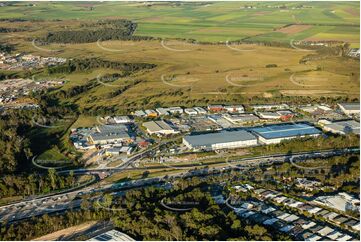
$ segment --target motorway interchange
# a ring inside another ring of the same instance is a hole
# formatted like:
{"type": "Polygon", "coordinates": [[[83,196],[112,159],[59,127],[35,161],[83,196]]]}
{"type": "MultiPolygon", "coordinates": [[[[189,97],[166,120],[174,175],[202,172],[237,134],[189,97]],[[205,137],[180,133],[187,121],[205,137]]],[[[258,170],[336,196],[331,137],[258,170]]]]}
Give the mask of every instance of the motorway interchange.
{"type": "MultiPolygon", "coordinates": [[[[255,157],[232,160],[225,162],[220,166],[209,168],[200,167],[196,170],[190,170],[192,167],[187,166],[184,168],[189,170],[180,170],[174,173],[153,178],[147,178],[129,181],[121,183],[112,184],[93,183],[74,191],[65,192],[32,198],[26,198],[22,201],[0,207],[0,222],[6,222],[11,223],[37,216],[59,212],[63,212],[67,210],[79,208],[83,199],[88,199],[93,202],[101,198],[104,193],[111,193],[152,185],[165,185],[172,179],[179,178],[183,178],[195,176],[203,176],[219,174],[219,172],[231,169],[245,170],[252,169],[261,165],[271,165],[274,163],[290,161],[297,167],[297,162],[313,158],[323,158],[354,153],[359,153],[359,148],[346,149],[303,152],[291,154],[281,154],[255,157]]],[[[138,154],[139,156],[134,157],[118,167],[94,170],[80,169],[74,171],[79,174],[101,174],[106,173],[110,174],[130,170],[143,169],[145,168],[138,168],[130,167],[130,165],[145,154],[138,154]]],[[[156,169],[160,167],[158,167],[148,168],[149,170],[156,169]]],[[[197,164],[193,168],[201,165],[197,164]]]]}

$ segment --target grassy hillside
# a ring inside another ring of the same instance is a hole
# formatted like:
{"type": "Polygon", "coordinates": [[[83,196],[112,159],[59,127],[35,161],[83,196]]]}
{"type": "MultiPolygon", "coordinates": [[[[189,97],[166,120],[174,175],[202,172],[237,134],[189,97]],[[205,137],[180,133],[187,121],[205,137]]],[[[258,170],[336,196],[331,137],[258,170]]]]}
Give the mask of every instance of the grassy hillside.
{"type": "MultiPolygon", "coordinates": [[[[59,45],[53,44],[46,47],[63,50],[61,52],[49,53],[32,48],[31,43],[25,42],[19,45],[20,50],[29,51],[34,54],[45,55],[54,55],[69,58],[73,57],[84,58],[91,56],[114,61],[138,63],[152,63],[158,65],[154,69],[141,71],[125,78],[120,78],[105,84],[100,82],[96,87],[80,95],[76,96],[71,100],[83,108],[94,110],[98,107],[105,106],[116,110],[141,108],[145,106],[164,105],[185,105],[204,104],[210,102],[244,102],[253,97],[261,97],[272,98],[286,96],[316,97],[345,97],[354,98],[359,96],[359,61],[337,56],[330,56],[300,64],[300,60],[307,55],[314,54],[314,51],[302,51],[290,48],[268,47],[252,45],[194,45],[176,41],[166,41],[162,43],[155,41],[104,41],[99,44],[95,43],[59,45]],[[134,85],[119,95],[111,95],[116,91],[137,80],[141,80],[139,84],[134,85]],[[266,67],[270,64],[277,64],[274,68],[266,67]],[[103,48],[114,50],[119,51],[107,51],[103,48]],[[174,51],[175,49],[188,51],[174,51]]],[[[56,74],[68,80],[62,89],[66,90],[78,85],[82,85],[100,76],[117,72],[116,70],[105,68],[67,74],[56,74]]]]}

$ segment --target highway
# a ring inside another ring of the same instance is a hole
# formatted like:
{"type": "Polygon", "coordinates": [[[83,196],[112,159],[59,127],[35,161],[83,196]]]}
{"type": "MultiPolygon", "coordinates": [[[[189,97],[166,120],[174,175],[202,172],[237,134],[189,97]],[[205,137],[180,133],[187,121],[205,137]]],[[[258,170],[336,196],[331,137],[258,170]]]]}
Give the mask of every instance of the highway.
{"type": "MultiPolygon", "coordinates": [[[[222,171],[230,169],[235,169],[244,170],[253,169],[260,165],[270,165],[273,163],[289,161],[291,160],[294,164],[298,162],[313,158],[322,158],[336,156],[353,153],[360,153],[358,148],[350,149],[328,150],[321,151],[303,152],[291,154],[281,154],[253,157],[234,160],[230,160],[223,165],[218,167],[209,168],[205,168],[189,171],[182,170],[177,173],[151,178],[138,179],[116,184],[104,184],[101,188],[97,188],[98,184],[88,186],[75,191],[28,199],[23,201],[3,206],[0,207],[0,222],[12,222],[46,214],[57,212],[63,212],[69,209],[75,208],[79,208],[83,198],[75,199],[77,197],[87,194],[91,202],[105,192],[113,192],[121,190],[128,190],[136,188],[158,184],[165,184],[169,179],[218,174],[222,171]]],[[[139,169],[145,168],[128,168],[123,166],[115,168],[108,168],[97,170],[90,170],[82,169],[83,173],[105,172],[109,172],[139,169]]],[[[147,168],[148,170],[155,169],[159,169],[158,165],[157,167],[147,168]]],[[[201,166],[198,164],[192,167],[187,166],[184,168],[189,168],[201,166]]],[[[128,161],[127,165],[131,165],[131,161],[128,161]]],[[[163,168],[166,166],[160,166],[163,168]]]]}

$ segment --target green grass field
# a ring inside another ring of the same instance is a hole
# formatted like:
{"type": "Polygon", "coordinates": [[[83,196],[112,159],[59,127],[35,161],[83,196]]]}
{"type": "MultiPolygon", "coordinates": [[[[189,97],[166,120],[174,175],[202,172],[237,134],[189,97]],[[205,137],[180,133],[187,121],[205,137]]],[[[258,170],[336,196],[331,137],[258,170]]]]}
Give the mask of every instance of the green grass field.
{"type": "Polygon", "coordinates": [[[18,18],[48,20],[69,20],[86,21],[107,18],[126,18],[137,22],[139,26],[135,35],[160,37],[165,38],[191,38],[200,41],[218,41],[235,40],[247,38],[251,40],[288,42],[292,39],[299,40],[309,39],[314,40],[337,40],[350,42],[352,46],[359,46],[359,36],[360,6],[358,2],[233,2],[189,3],[152,3],[144,4],[140,2],[77,2],[73,3],[59,2],[37,2],[34,7],[25,2],[20,2],[4,7],[0,7],[0,18],[18,18]],[[288,24],[307,24],[313,26],[309,29],[298,33],[281,34],[274,30],[288,24]],[[254,8],[243,8],[250,5],[254,8]]]}

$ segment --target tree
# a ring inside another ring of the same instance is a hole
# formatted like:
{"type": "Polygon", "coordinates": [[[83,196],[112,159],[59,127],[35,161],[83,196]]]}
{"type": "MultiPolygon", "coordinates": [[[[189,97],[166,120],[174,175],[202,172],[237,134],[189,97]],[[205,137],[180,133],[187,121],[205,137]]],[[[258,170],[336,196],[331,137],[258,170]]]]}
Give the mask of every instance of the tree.
{"type": "Polygon", "coordinates": [[[56,172],[54,168],[50,168],[48,171],[48,176],[50,180],[51,186],[51,187],[54,191],[56,189],[57,177],[56,172]]]}

